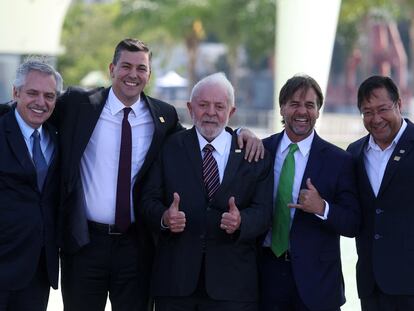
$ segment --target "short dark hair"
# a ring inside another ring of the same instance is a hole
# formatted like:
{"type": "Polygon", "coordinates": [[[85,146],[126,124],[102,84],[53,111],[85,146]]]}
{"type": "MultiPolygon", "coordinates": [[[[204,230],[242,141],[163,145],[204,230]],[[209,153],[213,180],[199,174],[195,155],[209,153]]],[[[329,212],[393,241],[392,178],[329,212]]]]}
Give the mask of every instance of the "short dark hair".
{"type": "Polygon", "coordinates": [[[113,58],[112,62],[115,66],[120,58],[121,52],[125,50],[127,51],[134,52],[143,52],[147,53],[149,57],[149,60],[151,63],[152,53],[149,48],[144,42],[137,39],[130,38],[126,38],[118,43],[115,49],[113,58]]]}
{"type": "Polygon", "coordinates": [[[397,102],[400,98],[399,90],[397,86],[390,77],[384,76],[375,75],[370,77],[363,81],[359,87],[358,91],[357,100],[358,109],[361,110],[361,106],[363,101],[369,101],[373,91],[380,88],[385,88],[390,98],[393,102],[397,102]]]}
{"type": "Polygon", "coordinates": [[[318,83],[310,76],[301,74],[302,75],[296,75],[289,79],[287,81],[283,86],[280,91],[279,96],[279,105],[280,107],[288,102],[292,98],[296,91],[300,90],[307,91],[311,88],[314,89],[317,96],[317,105],[319,110],[323,103],[324,98],[320,87],[318,83]]]}

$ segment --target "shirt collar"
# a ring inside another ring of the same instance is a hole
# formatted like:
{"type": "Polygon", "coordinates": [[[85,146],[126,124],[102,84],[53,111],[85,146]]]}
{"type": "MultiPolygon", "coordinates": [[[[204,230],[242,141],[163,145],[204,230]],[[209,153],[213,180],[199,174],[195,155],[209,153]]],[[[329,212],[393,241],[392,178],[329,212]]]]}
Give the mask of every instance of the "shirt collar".
{"type": "Polygon", "coordinates": [[[228,138],[232,134],[228,133],[224,128],[222,131],[213,141],[209,142],[201,135],[197,129],[196,130],[201,152],[207,144],[211,144],[220,155],[220,156],[224,155],[228,138]]]}
{"type": "MultiPolygon", "coordinates": [[[[28,125],[23,119],[20,115],[16,108],[15,110],[15,116],[18,124],[25,139],[30,140],[31,136],[33,133],[35,129],[28,125]]],[[[37,129],[40,135],[41,138],[43,134],[43,129],[42,125],[38,128],[37,129]]]]}
{"type": "MultiPolygon", "coordinates": [[[[385,147],[384,151],[395,147],[401,137],[407,126],[407,122],[403,119],[402,120],[402,124],[397,134],[394,138],[390,145],[386,148],[385,147]]],[[[368,151],[371,149],[379,151],[383,151],[382,150],[376,143],[372,135],[369,135],[369,140],[366,149],[368,151]]]]}
{"type": "MultiPolygon", "coordinates": [[[[314,136],[315,135],[315,131],[313,130],[311,134],[309,136],[302,140],[296,143],[298,146],[299,150],[304,157],[305,157],[309,154],[314,136]]],[[[289,138],[286,133],[286,131],[284,131],[284,132],[281,143],[280,144],[280,150],[282,154],[287,148],[289,148],[289,145],[293,143],[289,138]]]]}
{"type": "MultiPolygon", "coordinates": [[[[119,113],[122,109],[126,107],[117,97],[113,91],[112,87],[109,92],[108,98],[107,100],[108,106],[112,115],[115,115],[119,113]]],[[[138,112],[140,108],[141,96],[137,99],[137,100],[133,105],[129,106],[132,110],[135,116],[139,114],[138,112]]]]}

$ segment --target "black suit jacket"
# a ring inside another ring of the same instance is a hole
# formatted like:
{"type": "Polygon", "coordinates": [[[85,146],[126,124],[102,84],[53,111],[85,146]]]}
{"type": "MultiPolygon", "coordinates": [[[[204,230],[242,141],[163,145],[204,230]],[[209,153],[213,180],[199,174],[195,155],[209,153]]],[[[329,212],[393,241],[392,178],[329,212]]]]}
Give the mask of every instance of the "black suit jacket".
{"type": "Polygon", "coordinates": [[[159,158],[151,170],[143,190],[143,216],[159,236],[158,246],[154,263],[151,289],[154,296],[187,296],[193,293],[197,286],[200,270],[205,267],[206,289],[211,298],[219,300],[242,301],[255,301],[258,296],[258,283],[256,255],[256,238],[268,229],[271,220],[272,204],[272,190],[273,182],[270,156],[266,156],[264,160],[250,163],[244,160],[244,152],[237,147],[234,133],[230,153],[222,182],[212,201],[209,202],[202,178],[202,158],[195,128],[173,135],[165,144],[159,158]],[[176,234],[166,230],[161,231],[160,223],[163,212],[171,205],[174,191],[180,195],[180,209],[186,213],[186,226],[184,232],[176,234]],[[228,210],[228,201],[231,196],[235,196],[235,201],[241,215],[241,226],[239,231],[230,235],[220,228],[221,215],[228,210]],[[205,266],[202,265],[203,253],[205,266]]]}
{"type": "MultiPolygon", "coordinates": [[[[307,178],[311,178],[312,183],[318,191],[321,197],[329,203],[329,212],[327,220],[323,220],[314,215],[297,209],[293,221],[290,232],[290,241],[291,263],[294,277],[301,299],[309,309],[322,310],[336,309],[345,303],[344,286],[341,267],[340,236],[354,237],[358,232],[360,224],[360,210],[358,204],[354,170],[351,155],[339,148],[322,139],[315,133],[301,185],[301,189],[307,188],[306,183],[307,178]]],[[[265,138],[263,142],[266,149],[275,157],[278,147],[284,132],[265,138]]],[[[280,284],[281,290],[285,284],[280,284]]]]}
{"type": "MultiPolygon", "coordinates": [[[[77,251],[83,246],[89,243],[89,236],[83,196],[83,190],[80,175],[80,161],[102,111],[109,93],[109,89],[100,88],[87,91],[80,88],[69,88],[58,100],[52,120],[58,128],[60,133],[61,168],[62,180],[61,199],[59,223],[60,244],[64,252],[72,253],[77,251]]],[[[154,133],[150,147],[142,167],[138,174],[134,187],[134,213],[138,216],[139,202],[141,195],[141,184],[151,164],[157,155],[166,136],[175,131],[181,129],[175,109],[171,105],[147,96],[142,92],[141,96],[147,103],[154,121],[154,133]]],[[[136,218],[139,245],[142,249],[140,253],[139,264],[146,268],[152,257],[152,238],[141,219],[136,218]]]]}
{"type": "Polygon", "coordinates": [[[364,157],[364,152],[369,139],[368,135],[353,143],[348,147],[348,151],[352,153],[357,169],[358,186],[363,217],[361,231],[356,240],[358,256],[357,271],[357,281],[359,297],[364,298],[370,295],[377,284],[382,291],[391,295],[414,295],[414,200],[411,194],[414,189],[414,124],[407,120],[407,126],[387,164],[383,179],[377,197],[374,194],[365,168],[364,157]]]}
{"type": "Polygon", "coordinates": [[[50,284],[57,289],[58,275],[58,251],[55,236],[55,221],[58,201],[59,183],[59,177],[57,173],[57,141],[56,130],[46,123],[43,125],[50,135],[55,145],[55,150],[42,192],[38,190],[35,168],[15,117],[14,109],[0,118],[0,264],[0,290],[17,290],[26,287],[34,276],[39,263],[42,247],[45,250],[47,269],[50,284]]]}

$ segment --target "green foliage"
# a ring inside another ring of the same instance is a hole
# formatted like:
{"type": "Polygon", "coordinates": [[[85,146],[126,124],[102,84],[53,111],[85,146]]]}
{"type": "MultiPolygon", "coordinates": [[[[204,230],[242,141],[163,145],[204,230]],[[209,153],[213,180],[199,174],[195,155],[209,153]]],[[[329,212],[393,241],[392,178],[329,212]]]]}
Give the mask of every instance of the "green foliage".
{"type": "Polygon", "coordinates": [[[106,73],[111,60],[114,47],[122,39],[126,37],[136,37],[148,43],[155,52],[163,51],[182,42],[187,47],[189,60],[192,53],[197,50],[199,43],[209,38],[213,38],[227,45],[231,54],[241,46],[245,46],[249,56],[249,66],[259,66],[268,57],[274,55],[276,0],[239,0],[235,1],[225,0],[117,0],[111,3],[98,3],[86,4],[79,0],[73,2],[68,12],[63,26],[62,41],[64,52],[58,59],[59,69],[65,77],[65,84],[70,85],[79,84],[80,80],[89,72],[93,70],[100,70],[106,73]]]}
{"type": "Polygon", "coordinates": [[[68,12],[63,26],[62,37],[62,44],[65,52],[58,59],[59,69],[64,77],[66,85],[79,85],[80,80],[90,71],[97,70],[107,73],[109,64],[112,59],[114,47],[119,41],[125,37],[137,35],[131,28],[115,25],[116,18],[120,15],[120,7],[117,2],[106,4],[86,4],[78,0],[72,4],[68,12]]]}

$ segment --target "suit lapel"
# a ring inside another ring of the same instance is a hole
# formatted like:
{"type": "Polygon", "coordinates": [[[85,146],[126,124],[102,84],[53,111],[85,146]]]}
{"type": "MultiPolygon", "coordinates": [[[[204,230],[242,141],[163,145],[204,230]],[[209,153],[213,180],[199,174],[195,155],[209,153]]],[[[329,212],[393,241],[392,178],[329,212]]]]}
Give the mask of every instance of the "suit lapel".
{"type": "Polygon", "coordinates": [[[324,153],[325,145],[320,137],[315,133],[314,138],[311,147],[308,160],[303,176],[301,183],[301,189],[307,189],[306,182],[307,178],[310,178],[312,180],[317,180],[321,169],[324,162],[324,153]]]}
{"type": "Polygon", "coordinates": [[[357,180],[362,184],[361,187],[362,189],[366,189],[369,191],[369,195],[373,198],[375,198],[375,195],[370,181],[367,173],[365,164],[365,160],[364,158],[365,154],[364,150],[368,143],[369,139],[369,135],[368,134],[359,146],[358,145],[357,156],[357,180]]]}
{"type": "Polygon", "coordinates": [[[53,144],[54,148],[53,152],[48,169],[48,171],[47,175],[43,189],[45,189],[47,184],[51,181],[56,183],[56,181],[49,179],[54,176],[53,175],[52,173],[56,170],[58,155],[58,145],[57,132],[55,128],[50,124],[49,123],[45,123],[43,124],[45,131],[46,129],[48,133],[53,144]]]}
{"type": "Polygon", "coordinates": [[[139,181],[148,169],[152,163],[155,157],[160,145],[162,144],[162,127],[166,126],[164,118],[166,118],[161,114],[160,107],[143,93],[141,93],[141,97],[147,104],[151,114],[153,120],[154,126],[154,132],[150,146],[141,169],[139,171],[136,180],[139,181]]]}
{"type": "Polygon", "coordinates": [[[24,170],[33,172],[33,181],[37,188],[36,174],[34,165],[31,158],[22,134],[16,119],[13,111],[4,117],[5,118],[6,132],[8,142],[11,147],[16,158],[24,170]]]}
{"type": "Polygon", "coordinates": [[[414,126],[411,122],[407,121],[407,127],[396,146],[387,164],[381,184],[378,194],[379,198],[389,184],[399,167],[405,160],[407,156],[412,150],[414,146],[414,126]]]}
{"type": "Polygon", "coordinates": [[[244,152],[238,148],[237,141],[237,136],[231,129],[227,128],[225,129],[232,134],[232,139],[231,146],[227,163],[225,169],[222,181],[214,197],[218,197],[219,196],[226,191],[228,187],[234,183],[235,177],[238,171],[238,169],[242,161],[244,161],[244,152]]]}
{"type": "Polygon", "coordinates": [[[78,138],[73,140],[74,144],[72,151],[75,152],[75,156],[72,159],[74,163],[78,164],[91,137],[94,129],[97,123],[104,106],[109,93],[109,88],[107,89],[103,89],[89,96],[89,102],[81,103],[82,106],[80,110],[76,127],[76,132],[75,137],[78,138]]]}
{"type": "Polygon", "coordinates": [[[197,136],[196,131],[194,127],[186,131],[183,135],[183,144],[187,158],[191,167],[191,170],[195,173],[197,182],[198,182],[200,187],[204,190],[205,195],[207,198],[207,193],[205,187],[202,174],[202,159],[200,149],[200,145],[197,136]]]}

